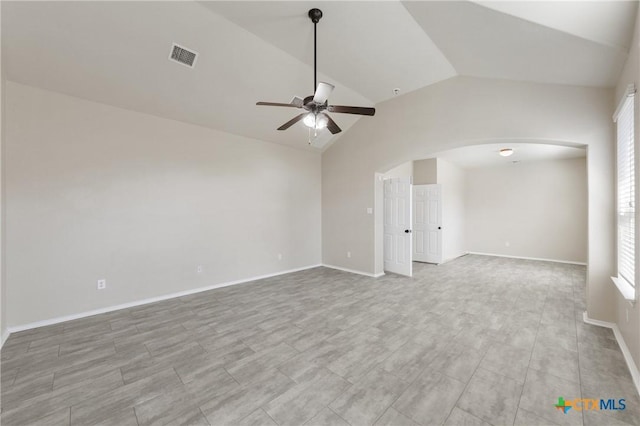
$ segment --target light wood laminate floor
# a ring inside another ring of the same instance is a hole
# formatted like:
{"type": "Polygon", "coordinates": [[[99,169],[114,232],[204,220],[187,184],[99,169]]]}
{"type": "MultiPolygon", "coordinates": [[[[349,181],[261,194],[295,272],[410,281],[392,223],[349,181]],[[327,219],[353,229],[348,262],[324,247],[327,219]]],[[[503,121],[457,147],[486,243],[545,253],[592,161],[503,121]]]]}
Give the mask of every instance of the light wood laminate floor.
{"type": "Polygon", "coordinates": [[[148,424],[231,425],[427,425],[640,424],[640,400],[611,330],[583,324],[585,273],[583,266],[469,255],[440,266],[416,264],[414,278],[389,275],[376,279],[323,268],[309,270],[13,334],[3,347],[1,369],[2,425],[144,425],[148,424]],[[558,398],[626,398],[626,411],[569,411],[566,415],[553,407],[558,398]]]}

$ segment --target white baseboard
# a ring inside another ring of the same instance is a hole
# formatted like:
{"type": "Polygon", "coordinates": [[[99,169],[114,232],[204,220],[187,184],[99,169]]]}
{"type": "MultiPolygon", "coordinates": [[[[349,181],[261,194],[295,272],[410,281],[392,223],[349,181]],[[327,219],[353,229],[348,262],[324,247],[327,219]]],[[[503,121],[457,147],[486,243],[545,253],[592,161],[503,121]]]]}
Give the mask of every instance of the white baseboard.
{"type": "Polygon", "coordinates": [[[299,268],[237,280],[189,290],[141,300],[94,310],[55,318],[11,327],[8,328],[7,337],[3,336],[3,340],[7,338],[9,334],[17,332],[60,323],[72,320],[83,318],[127,308],[144,305],[157,302],[207,291],[219,288],[246,283],[258,280],[310,269],[322,266],[320,263],[299,268]]]}
{"type": "MultiPolygon", "coordinates": [[[[450,262],[464,256],[468,254],[473,254],[471,253],[462,253],[462,254],[451,257],[444,260],[440,263],[437,265],[442,265],[442,264],[450,262]]],[[[477,253],[472,253],[475,254],[477,253]]]]}
{"type": "Polygon", "coordinates": [[[5,329],[0,332],[0,349],[1,349],[8,338],[10,334],[11,333],[7,330],[5,329]]]}
{"type": "Polygon", "coordinates": [[[377,278],[382,276],[386,274],[384,272],[376,274],[369,273],[361,271],[345,268],[327,264],[322,264],[321,266],[346,272],[362,275],[370,277],[377,278]]]}
{"type": "Polygon", "coordinates": [[[589,318],[586,310],[583,314],[583,321],[588,324],[612,329],[618,344],[622,352],[631,375],[634,384],[639,395],[640,395],[640,372],[634,361],[634,360],[628,347],[617,324],[593,319],[589,318]]]}
{"type": "Polygon", "coordinates": [[[580,262],[554,259],[540,258],[531,257],[515,256],[499,254],[487,253],[473,252],[469,252],[466,254],[488,256],[508,258],[527,260],[542,261],[559,263],[572,264],[585,266],[588,265],[584,262],[580,262]]]}

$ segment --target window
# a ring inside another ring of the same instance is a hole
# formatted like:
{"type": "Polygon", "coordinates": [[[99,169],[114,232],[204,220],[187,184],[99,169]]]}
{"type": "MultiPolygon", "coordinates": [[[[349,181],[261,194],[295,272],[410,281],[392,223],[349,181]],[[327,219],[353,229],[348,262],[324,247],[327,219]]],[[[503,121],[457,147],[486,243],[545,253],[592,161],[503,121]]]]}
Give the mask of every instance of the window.
{"type": "Polygon", "coordinates": [[[613,280],[626,299],[635,301],[635,188],[634,123],[634,97],[635,89],[630,86],[614,117],[616,124],[617,132],[617,241],[618,277],[613,280]]]}

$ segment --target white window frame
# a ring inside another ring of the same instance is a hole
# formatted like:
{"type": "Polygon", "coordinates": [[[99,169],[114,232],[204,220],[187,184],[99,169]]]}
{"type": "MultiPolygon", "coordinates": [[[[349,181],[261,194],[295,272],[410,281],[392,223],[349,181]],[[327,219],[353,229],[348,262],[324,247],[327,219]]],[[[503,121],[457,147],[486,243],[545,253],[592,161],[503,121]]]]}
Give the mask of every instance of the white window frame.
{"type": "Polygon", "coordinates": [[[635,191],[636,175],[634,141],[635,115],[635,85],[629,85],[613,117],[616,127],[616,220],[617,276],[611,278],[625,299],[631,302],[635,302],[637,297],[636,284],[636,272],[637,242],[635,226],[635,191]],[[631,244],[631,252],[625,256],[622,251],[631,244]],[[629,177],[627,180],[624,175],[621,183],[621,173],[629,177]]]}

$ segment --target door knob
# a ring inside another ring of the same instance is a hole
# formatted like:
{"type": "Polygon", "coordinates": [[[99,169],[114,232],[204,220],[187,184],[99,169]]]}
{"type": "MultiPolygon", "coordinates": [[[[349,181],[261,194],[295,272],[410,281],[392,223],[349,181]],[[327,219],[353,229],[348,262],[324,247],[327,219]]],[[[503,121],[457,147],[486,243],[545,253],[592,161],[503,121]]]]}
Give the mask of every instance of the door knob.
{"type": "Polygon", "coordinates": [[[412,231],[408,229],[403,232],[407,233],[411,233],[412,231]]]}

